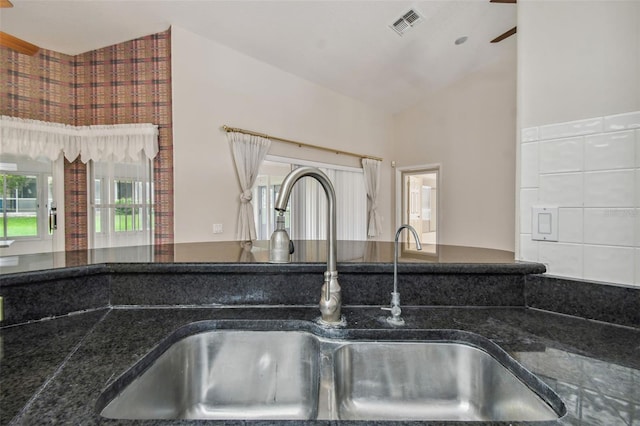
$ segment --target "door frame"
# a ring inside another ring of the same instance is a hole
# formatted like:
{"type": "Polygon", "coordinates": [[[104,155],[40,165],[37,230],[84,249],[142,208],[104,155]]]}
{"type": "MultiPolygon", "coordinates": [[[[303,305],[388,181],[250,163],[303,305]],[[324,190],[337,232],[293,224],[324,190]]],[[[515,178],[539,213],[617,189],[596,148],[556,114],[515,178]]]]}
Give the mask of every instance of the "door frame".
{"type": "Polygon", "coordinates": [[[32,162],[38,161],[21,155],[6,155],[7,164],[16,163],[16,171],[9,168],[3,171],[26,175],[32,174],[37,176],[37,185],[38,189],[36,197],[37,206],[37,222],[38,236],[20,237],[13,239],[13,244],[2,248],[1,256],[8,256],[30,254],[53,253],[65,250],[64,221],[64,158],[62,154],[55,160],[50,162],[50,166],[33,166],[32,162]],[[53,183],[52,190],[52,202],[57,206],[57,227],[49,235],[49,221],[51,217],[51,207],[48,203],[48,177],[52,178],[53,183]]]}
{"type": "Polygon", "coordinates": [[[441,204],[441,195],[442,177],[443,169],[441,163],[431,163],[433,164],[414,165],[410,166],[396,167],[395,174],[395,217],[396,227],[392,234],[393,239],[396,231],[403,223],[403,196],[404,192],[403,177],[404,173],[417,174],[428,173],[433,172],[437,172],[437,183],[436,204],[438,210],[436,216],[436,245],[440,244],[441,227],[442,223],[441,204]]]}

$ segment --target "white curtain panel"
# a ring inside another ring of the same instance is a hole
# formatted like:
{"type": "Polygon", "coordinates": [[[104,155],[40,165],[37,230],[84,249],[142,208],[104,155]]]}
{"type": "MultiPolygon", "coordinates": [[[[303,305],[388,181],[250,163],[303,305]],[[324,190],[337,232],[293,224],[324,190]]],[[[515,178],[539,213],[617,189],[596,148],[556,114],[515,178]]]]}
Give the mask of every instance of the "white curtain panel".
{"type": "Polygon", "coordinates": [[[368,230],[367,235],[370,237],[374,237],[379,236],[382,232],[382,219],[378,211],[378,207],[377,203],[379,191],[380,171],[381,161],[366,158],[362,158],[362,164],[364,173],[367,196],[369,200],[368,223],[368,230]]]}
{"type": "Polygon", "coordinates": [[[260,166],[269,149],[271,142],[270,140],[262,137],[233,132],[228,132],[227,137],[231,144],[235,164],[241,189],[240,200],[240,206],[238,224],[238,239],[241,241],[255,241],[257,237],[253,213],[253,207],[251,203],[252,197],[252,190],[259,172],[260,166]]]}
{"type": "Polygon", "coordinates": [[[158,154],[158,127],[150,123],[109,125],[77,126],[4,116],[0,116],[0,154],[23,155],[33,159],[44,158],[54,161],[63,153],[66,159],[72,163],[79,155],[82,162],[86,163],[91,160],[96,161],[137,162],[145,158],[151,160],[158,154]]]}

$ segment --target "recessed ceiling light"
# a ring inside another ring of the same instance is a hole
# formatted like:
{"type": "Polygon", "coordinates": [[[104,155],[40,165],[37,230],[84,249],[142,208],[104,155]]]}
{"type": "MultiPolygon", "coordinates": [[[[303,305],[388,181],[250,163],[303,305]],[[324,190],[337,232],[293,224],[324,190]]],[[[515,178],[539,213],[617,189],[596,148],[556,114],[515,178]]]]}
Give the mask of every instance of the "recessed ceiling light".
{"type": "Polygon", "coordinates": [[[467,36],[464,36],[457,38],[454,43],[456,44],[454,45],[460,45],[466,42],[468,38],[467,36]]]}

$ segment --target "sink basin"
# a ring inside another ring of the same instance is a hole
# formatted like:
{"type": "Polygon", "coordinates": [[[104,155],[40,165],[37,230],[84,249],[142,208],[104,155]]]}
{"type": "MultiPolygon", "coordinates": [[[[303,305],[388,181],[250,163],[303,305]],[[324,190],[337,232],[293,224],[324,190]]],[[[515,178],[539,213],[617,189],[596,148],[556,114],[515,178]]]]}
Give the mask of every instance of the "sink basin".
{"type": "Polygon", "coordinates": [[[108,418],[131,419],[309,419],[316,417],[318,394],[318,343],[313,335],[301,332],[259,331],[231,331],[225,330],[199,333],[180,340],[159,356],[143,374],[136,378],[102,410],[101,415],[108,418]]]}
{"type": "Polygon", "coordinates": [[[475,347],[457,343],[420,342],[412,343],[400,342],[392,343],[368,342],[347,344],[338,349],[334,357],[335,369],[335,383],[338,417],[347,420],[424,420],[497,421],[529,421],[558,419],[558,415],[547,404],[512,373],[486,352],[475,347]]]}
{"type": "Polygon", "coordinates": [[[107,387],[98,400],[95,408],[104,417],[118,419],[325,420],[544,421],[557,419],[566,413],[565,406],[554,392],[491,341],[475,334],[452,330],[413,331],[371,330],[328,331],[310,323],[279,321],[263,322],[204,321],[187,325],[175,332],[107,387]],[[328,335],[349,336],[349,340],[323,337],[328,335]]]}

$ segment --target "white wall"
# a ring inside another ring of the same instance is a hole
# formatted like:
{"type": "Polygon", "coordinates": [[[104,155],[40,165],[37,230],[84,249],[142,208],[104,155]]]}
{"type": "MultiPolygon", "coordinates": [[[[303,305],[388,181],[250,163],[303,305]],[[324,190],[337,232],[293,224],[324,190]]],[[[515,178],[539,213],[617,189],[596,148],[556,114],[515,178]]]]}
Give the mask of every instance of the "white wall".
{"type": "MultiPolygon", "coordinates": [[[[392,219],[390,152],[391,117],[360,102],[336,93],[178,27],[172,27],[172,74],[174,151],[175,227],[175,242],[189,242],[223,240],[235,240],[240,191],[230,149],[224,133],[220,129],[223,124],[265,133],[280,137],[384,158],[381,177],[380,204],[384,218],[384,234],[380,239],[391,240],[392,219]],[[212,234],[213,223],[223,223],[223,234],[212,234]]],[[[279,155],[359,167],[359,159],[273,142],[269,154],[279,155]]]]}
{"type": "Polygon", "coordinates": [[[518,2],[518,102],[520,127],[524,128],[640,110],[640,1],[634,0],[620,1],[611,0],[591,1],[525,1],[518,2]]]}
{"type": "Polygon", "coordinates": [[[471,73],[443,90],[430,96],[419,104],[397,116],[395,122],[396,134],[394,138],[395,158],[398,167],[440,163],[441,169],[439,238],[441,244],[483,247],[514,251],[514,232],[516,123],[516,63],[515,40],[511,38],[502,42],[512,44],[510,54],[503,60],[471,73]]]}
{"type": "Polygon", "coordinates": [[[544,262],[550,274],[622,284],[640,284],[640,132],[634,129],[640,126],[640,1],[575,1],[519,2],[518,21],[518,86],[519,126],[522,130],[518,156],[519,195],[518,258],[544,262]],[[531,208],[534,204],[559,208],[559,242],[533,241],[531,237],[531,208]]]}

